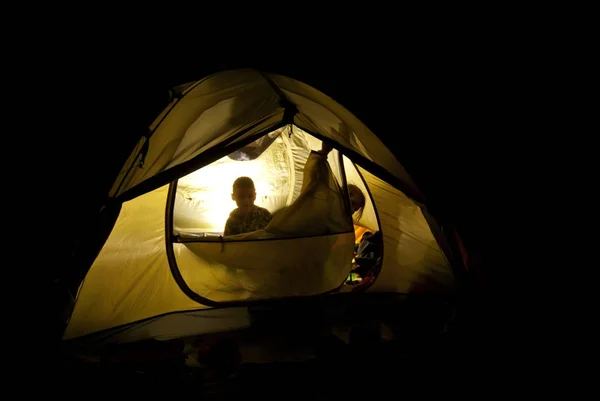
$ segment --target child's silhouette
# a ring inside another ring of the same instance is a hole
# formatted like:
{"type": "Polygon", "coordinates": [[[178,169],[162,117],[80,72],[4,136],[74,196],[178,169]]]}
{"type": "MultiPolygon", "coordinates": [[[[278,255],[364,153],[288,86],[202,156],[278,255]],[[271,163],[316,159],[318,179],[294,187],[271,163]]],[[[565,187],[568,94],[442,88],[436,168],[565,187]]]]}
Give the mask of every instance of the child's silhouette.
{"type": "Polygon", "coordinates": [[[233,186],[232,198],[236,203],[238,207],[231,212],[225,226],[224,233],[225,236],[239,234],[264,229],[271,219],[271,214],[267,209],[254,205],[256,195],[254,183],[252,179],[248,177],[239,177],[234,181],[233,186]]]}

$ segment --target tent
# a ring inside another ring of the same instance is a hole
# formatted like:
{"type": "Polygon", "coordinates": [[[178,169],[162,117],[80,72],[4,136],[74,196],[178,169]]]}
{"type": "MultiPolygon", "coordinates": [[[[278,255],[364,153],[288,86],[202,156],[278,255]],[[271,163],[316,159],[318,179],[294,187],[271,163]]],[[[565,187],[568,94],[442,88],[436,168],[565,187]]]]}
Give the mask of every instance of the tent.
{"type": "Polygon", "coordinates": [[[292,298],[356,296],[379,293],[453,295],[457,290],[462,270],[460,260],[452,250],[452,242],[428,211],[425,199],[405,169],[379,138],[339,103],[306,84],[284,76],[248,69],[223,71],[173,89],[171,101],[134,148],[112,186],[105,209],[107,230],[99,233],[98,248],[81,270],[75,303],[62,339],[70,343],[86,339],[116,343],[148,339],[165,339],[237,329],[251,325],[247,307],[257,302],[272,302],[292,298]],[[276,215],[296,206],[303,180],[302,169],[311,150],[317,150],[323,140],[335,148],[328,156],[336,203],[325,211],[311,205],[281,221],[289,225],[278,234],[266,231],[231,238],[223,237],[222,226],[234,204],[229,196],[233,179],[241,174],[254,177],[258,204],[276,215]],[[357,185],[367,197],[360,227],[383,234],[383,253],[377,278],[361,292],[344,293],[340,290],[351,269],[356,234],[347,207],[347,183],[357,185]]]}

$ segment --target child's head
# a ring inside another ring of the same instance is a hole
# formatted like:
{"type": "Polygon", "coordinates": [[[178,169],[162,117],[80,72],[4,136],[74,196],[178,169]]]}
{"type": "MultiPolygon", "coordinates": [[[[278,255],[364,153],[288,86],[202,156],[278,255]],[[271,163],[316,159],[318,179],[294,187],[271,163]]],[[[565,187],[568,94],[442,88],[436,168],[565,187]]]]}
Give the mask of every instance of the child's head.
{"type": "Polygon", "coordinates": [[[353,184],[348,184],[348,189],[350,201],[351,209],[353,214],[357,213],[357,220],[359,220],[362,216],[366,201],[364,193],[357,186],[353,184]]]}
{"type": "Polygon", "coordinates": [[[234,200],[239,208],[243,210],[249,208],[254,205],[254,202],[256,198],[256,195],[254,183],[252,179],[248,177],[239,177],[234,181],[233,185],[232,200],[234,200]]]}

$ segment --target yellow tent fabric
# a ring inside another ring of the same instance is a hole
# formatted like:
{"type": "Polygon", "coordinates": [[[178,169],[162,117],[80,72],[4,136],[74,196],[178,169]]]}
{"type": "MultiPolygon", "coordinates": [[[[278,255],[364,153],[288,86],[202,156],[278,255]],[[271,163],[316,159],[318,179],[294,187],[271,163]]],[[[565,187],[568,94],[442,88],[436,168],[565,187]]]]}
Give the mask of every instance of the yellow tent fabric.
{"type": "Polygon", "coordinates": [[[358,167],[372,196],[378,212],[381,231],[383,235],[383,267],[376,281],[367,291],[374,292],[394,292],[405,293],[428,292],[443,292],[447,289],[455,287],[455,279],[446,257],[436,241],[420,207],[400,191],[359,167],[358,167]]]}
{"type": "MultiPolygon", "coordinates": [[[[355,236],[352,225],[325,235],[300,238],[246,238],[254,241],[219,241],[166,243],[171,234],[187,240],[204,231],[220,231],[222,218],[211,220],[209,210],[222,215],[232,208],[232,203],[209,202],[200,195],[211,192],[198,183],[226,172],[227,160],[219,159],[186,176],[178,177],[173,226],[165,229],[169,185],[162,186],[125,202],[113,230],[82,283],[64,339],[73,339],[176,312],[182,312],[177,321],[182,330],[159,328],[155,320],[134,331],[121,331],[121,340],[183,335],[196,326],[195,332],[215,330],[213,314],[205,324],[198,324],[199,316],[208,316],[210,306],[193,300],[184,293],[173,275],[166,248],[171,245],[178,270],[187,286],[196,293],[215,302],[314,295],[333,290],[342,283],[350,268],[355,236]]],[[[188,86],[181,97],[174,99],[152,126],[153,133],[149,143],[142,139],[125,164],[110,192],[114,198],[161,173],[184,163],[224,142],[232,152],[241,141],[254,135],[280,135],[266,153],[258,158],[254,164],[267,166],[273,184],[260,186],[269,196],[257,198],[257,204],[283,213],[298,198],[302,185],[301,170],[311,150],[321,141],[308,133],[313,132],[358,154],[379,166],[416,193],[418,189],[395,157],[376,136],[347,110],[317,90],[290,78],[248,70],[221,72],[188,86]],[[280,102],[282,94],[299,108],[292,125],[280,126],[285,111],[280,102]],[[148,145],[143,168],[130,168],[144,144],[148,145]],[[245,130],[244,136],[235,136],[245,130]]],[[[381,273],[367,292],[452,292],[455,285],[454,274],[432,231],[434,221],[425,218],[421,206],[394,186],[371,173],[344,155],[342,166],[335,150],[328,158],[332,182],[357,184],[367,196],[363,218],[357,224],[372,231],[381,230],[384,242],[381,273]]],[[[236,317],[219,315],[229,329],[248,325],[247,314],[238,307],[236,317]]],[[[225,199],[232,179],[226,177],[218,198],[225,199]]]]}
{"type": "Polygon", "coordinates": [[[250,68],[217,73],[191,85],[180,99],[175,99],[165,112],[157,118],[143,169],[129,169],[147,138],[142,139],[123,168],[110,192],[110,196],[117,196],[164,170],[181,164],[221,143],[226,143],[239,132],[250,127],[249,131],[232,142],[239,141],[275,126],[283,118],[284,108],[280,103],[280,98],[265,76],[275,83],[290,101],[296,105],[298,112],[294,118],[294,124],[309,132],[316,132],[363,156],[377,164],[406,184],[415,192],[419,192],[413,181],[391,152],[370,130],[348,111],[324,94],[296,80],[274,74],[263,74],[250,68]]]}

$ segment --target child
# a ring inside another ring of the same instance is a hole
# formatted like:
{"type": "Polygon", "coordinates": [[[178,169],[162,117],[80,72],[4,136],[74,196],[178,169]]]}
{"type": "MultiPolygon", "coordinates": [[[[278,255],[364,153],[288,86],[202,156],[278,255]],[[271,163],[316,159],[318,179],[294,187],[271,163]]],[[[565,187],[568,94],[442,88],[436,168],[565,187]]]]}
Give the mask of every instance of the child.
{"type": "Polygon", "coordinates": [[[267,209],[254,205],[256,197],[255,187],[252,179],[248,177],[239,177],[234,181],[233,186],[232,198],[236,203],[238,207],[231,212],[225,226],[224,233],[225,236],[240,234],[253,231],[264,229],[271,219],[271,214],[267,209]]]}

